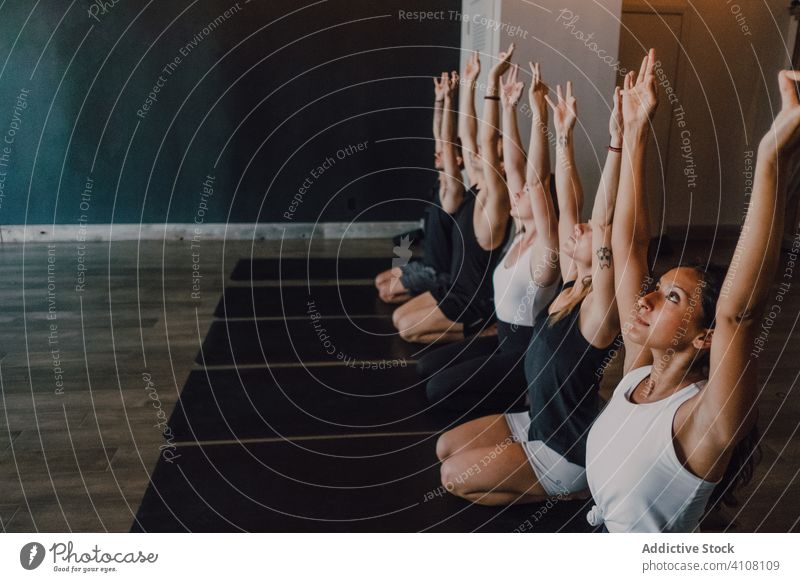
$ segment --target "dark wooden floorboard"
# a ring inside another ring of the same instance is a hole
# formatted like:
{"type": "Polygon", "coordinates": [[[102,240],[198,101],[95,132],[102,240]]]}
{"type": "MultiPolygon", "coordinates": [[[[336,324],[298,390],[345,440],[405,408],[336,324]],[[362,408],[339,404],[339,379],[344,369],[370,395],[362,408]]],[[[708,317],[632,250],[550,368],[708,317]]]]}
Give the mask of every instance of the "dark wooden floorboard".
{"type": "MultiPolygon", "coordinates": [[[[51,252],[46,244],[0,245],[0,483],[0,523],[3,531],[129,531],[166,442],[158,423],[171,415],[209,328],[224,288],[236,285],[227,276],[242,257],[276,257],[281,241],[241,242],[202,242],[203,276],[200,292],[193,297],[191,250],[188,242],[162,242],[87,243],[85,289],[76,293],[77,251],[74,243],[58,243],[51,252]],[[54,348],[61,371],[54,371],[54,348]],[[54,294],[48,296],[48,276],[54,294]]],[[[800,284],[792,280],[792,288],[782,301],[782,311],[769,332],[767,345],[759,359],[761,382],[767,381],[759,401],[764,453],[753,482],[740,493],[741,507],[725,510],[720,528],[730,527],[735,531],[788,531],[800,517],[800,400],[796,381],[800,359],[800,332],[792,329],[800,309],[800,284]]],[[[389,240],[347,241],[340,247],[339,241],[315,241],[313,256],[352,256],[392,257],[392,245],[389,240]]],[[[284,242],[284,256],[305,257],[307,241],[284,242]]],[[[613,363],[604,382],[606,393],[619,377],[619,362],[613,363]]],[[[432,487],[436,480],[434,465],[416,486],[432,487]]],[[[732,249],[718,247],[712,258],[725,264],[732,249]]],[[[705,255],[708,245],[694,245],[687,256],[705,255]]],[[[660,271],[673,263],[672,257],[658,262],[660,271]]],[[[460,502],[450,498],[445,502],[454,506],[460,502]]],[[[425,521],[422,513],[413,519],[425,521]]]]}

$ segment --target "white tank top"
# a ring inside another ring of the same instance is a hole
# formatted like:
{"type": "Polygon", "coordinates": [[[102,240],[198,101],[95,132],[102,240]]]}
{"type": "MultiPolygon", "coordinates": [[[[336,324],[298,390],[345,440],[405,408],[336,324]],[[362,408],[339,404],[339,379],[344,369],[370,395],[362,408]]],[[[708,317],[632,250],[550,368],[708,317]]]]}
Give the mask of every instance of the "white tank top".
{"type": "Polygon", "coordinates": [[[508,253],[513,249],[522,233],[520,233],[509,246],[507,252],[498,263],[493,274],[494,300],[497,318],[501,321],[511,324],[532,327],[536,316],[543,309],[548,306],[560,289],[560,278],[550,286],[542,287],[535,284],[531,276],[530,256],[532,245],[525,249],[516,262],[510,268],[506,268],[505,264],[508,253]]]}
{"type": "Polygon", "coordinates": [[[688,385],[668,398],[650,404],[635,404],[629,400],[630,393],[650,372],[652,365],[630,371],[619,383],[606,407],[597,419],[589,432],[587,446],[587,480],[596,504],[586,516],[591,525],[605,524],[607,531],[615,532],[690,532],[696,528],[716,484],[697,477],[681,464],[675,451],[672,435],[674,416],[681,404],[696,394],[704,383],[688,385]]]}

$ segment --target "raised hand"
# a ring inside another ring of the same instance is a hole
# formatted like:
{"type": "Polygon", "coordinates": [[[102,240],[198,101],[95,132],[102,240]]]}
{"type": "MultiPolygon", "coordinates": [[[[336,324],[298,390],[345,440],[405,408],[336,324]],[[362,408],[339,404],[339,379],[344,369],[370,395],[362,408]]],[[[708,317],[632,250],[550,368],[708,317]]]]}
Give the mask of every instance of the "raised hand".
{"type": "Polygon", "coordinates": [[[561,86],[557,84],[557,104],[550,99],[549,95],[545,95],[545,99],[553,111],[554,117],[554,124],[556,129],[556,133],[560,136],[564,136],[572,130],[577,120],[577,109],[576,100],[572,93],[572,83],[568,80],[566,88],[566,95],[563,94],[561,86]]]}
{"type": "Polygon", "coordinates": [[[514,65],[511,69],[511,71],[504,81],[501,84],[501,98],[503,107],[507,109],[516,107],[522,95],[524,87],[524,83],[518,81],[518,66],[514,65]]]}
{"type": "Polygon", "coordinates": [[[651,49],[643,60],[638,75],[634,76],[633,71],[626,76],[624,81],[623,102],[623,116],[625,127],[638,128],[645,128],[649,125],[658,105],[658,98],[657,85],[655,77],[655,50],[651,49]]]}
{"type": "Polygon", "coordinates": [[[609,123],[609,132],[611,140],[611,145],[615,147],[620,147],[622,142],[623,130],[623,114],[622,91],[620,87],[615,87],[615,90],[613,98],[613,108],[609,123]]]}
{"type": "Polygon", "coordinates": [[[444,98],[446,103],[452,103],[453,100],[458,88],[459,78],[457,71],[452,71],[452,73],[443,73],[441,80],[445,87],[445,94],[444,98]]]}
{"type": "Polygon", "coordinates": [[[433,81],[435,89],[435,97],[436,101],[442,101],[444,100],[447,87],[443,80],[446,73],[442,73],[442,77],[434,77],[433,81]]]}
{"type": "Polygon", "coordinates": [[[549,93],[549,89],[542,80],[539,62],[535,63],[529,63],[532,75],[532,80],[529,92],[529,101],[531,109],[535,113],[542,114],[546,113],[547,102],[546,97],[549,93]]]}
{"type": "Polygon", "coordinates": [[[764,155],[772,155],[772,157],[783,157],[790,156],[797,148],[800,138],[800,102],[797,91],[797,83],[800,79],[800,71],[792,71],[784,70],[779,73],[779,84],[782,102],[782,106],[770,129],[761,141],[759,156],[764,155]]]}
{"type": "Polygon", "coordinates": [[[470,85],[475,83],[480,74],[481,69],[481,65],[478,53],[476,50],[466,62],[463,74],[463,81],[470,85]]]}
{"type": "Polygon", "coordinates": [[[490,71],[490,77],[498,81],[509,69],[511,66],[511,59],[516,46],[512,43],[507,51],[504,51],[499,54],[498,61],[492,68],[490,71]]]}

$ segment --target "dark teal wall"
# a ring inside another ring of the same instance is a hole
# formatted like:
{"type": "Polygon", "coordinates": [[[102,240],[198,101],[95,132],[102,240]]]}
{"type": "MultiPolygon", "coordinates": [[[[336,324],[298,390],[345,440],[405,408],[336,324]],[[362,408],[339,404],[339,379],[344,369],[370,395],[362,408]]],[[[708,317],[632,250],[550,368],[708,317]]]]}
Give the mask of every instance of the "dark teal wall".
{"type": "Polygon", "coordinates": [[[422,204],[383,201],[424,194],[433,180],[430,135],[432,74],[458,66],[459,22],[448,19],[423,23],[398,19],[398,10],[456,10],[461,2],[450,0],[432,5],[422,0],[350,1],[241,0],[226,20],[204,33],[204,28],[237,3],[229,1],[106,2],[105,14],[97,7],[103,2],[42,0],[32,12],[33,1],[7,0],[0,11],[0,81],[0,224],[191,222],[205,203],[205,222],[395,220],[418,219],[422,204]],[[154,86],[161,85],[151,108],[137,115],[154,86]],[[352,155],[336,154],[346,146],[366,142],[366,147],[352,155]],[[335,161],[322,174],[312,175],[327,158],[335,161]],[[213,176],[213,194],[202,190],[208,176],[213,176]],[[308,185],[297,204],[291,202],[304,182],[308,185]],[[182,60],[168,73],[163,70],[176,56],[182,60]],[[412,141],[378,141],[409,136],[412,141]],[[23,106],[16,97],[28,90],[23,106]],[[82,196],[89,178],[92,191],[82,196]]]}

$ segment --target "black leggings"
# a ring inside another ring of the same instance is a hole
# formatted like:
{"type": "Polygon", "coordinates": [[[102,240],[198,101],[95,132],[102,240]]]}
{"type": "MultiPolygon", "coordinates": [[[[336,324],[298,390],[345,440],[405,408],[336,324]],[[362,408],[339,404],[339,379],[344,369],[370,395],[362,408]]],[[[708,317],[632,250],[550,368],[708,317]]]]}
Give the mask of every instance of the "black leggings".
{"type": "Polygon", "coordinates": [[[439,348],[421,358],[416,366],[422,378],[428,378],[426,390],[430,403],[439,403],[442,408],[453,412],[483,415],[504,412],[514,409],[524,410],[527,385],[524,369],[525,353],[531,337],[532,327],[514,326],[498,320],[498,335],[491,337],[476,337],[439,348]]]}
{"type": "Polygon", "coordinates": [[[453,252],[452,233],[454,226],[454,218],[443,210],[438,203],[438,189],[436,193],[437,200],[426,207],[424,215],[424,229],[425,235],[423,240],[424,262],[440,274],[450,276],[453,252]]]}

